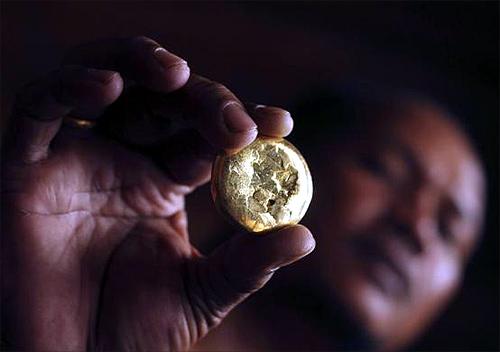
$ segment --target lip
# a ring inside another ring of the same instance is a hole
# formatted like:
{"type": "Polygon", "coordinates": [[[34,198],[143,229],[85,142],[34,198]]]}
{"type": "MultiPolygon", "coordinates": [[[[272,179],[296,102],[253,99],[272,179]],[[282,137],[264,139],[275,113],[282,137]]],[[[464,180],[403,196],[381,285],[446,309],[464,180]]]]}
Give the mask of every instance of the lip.
{"type": "Polygon", "coordinates": [[[391,238],[379,238],[382,236],[370,236],[356,242],[356,251],[359,256],[362,263],[363,270],[370,281],[385,294],[395,297],[400,298],[408,296],[410,292],[410,283],[408,270],[405,270],[406,266],[399,258],[394,249],[390,246],[390,242],[396,240],[391,238]]]}

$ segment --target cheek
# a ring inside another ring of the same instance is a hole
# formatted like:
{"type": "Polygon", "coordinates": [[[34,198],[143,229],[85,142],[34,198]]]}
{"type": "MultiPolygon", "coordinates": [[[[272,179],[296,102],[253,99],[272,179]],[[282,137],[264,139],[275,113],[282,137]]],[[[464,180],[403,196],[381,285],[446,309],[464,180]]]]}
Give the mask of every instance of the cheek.
{"type": "Polygon", "coordinates": [[[426,266],[426,270],[421,270],[418,281],[421,283],[425,281],[426,285],[417,285],[421,288],[418,292],[421,300],[435,301],[434,305],[440,305],[447,301],[457,288],[461,280],[461,266],[458,260],[453,253],[445,252],[445,249],[439,249],[429,258],[426,266]]]}
{"type": "Polygon", "coordinates": [[[371,176],[366,172],[347,163],[343,163],[342,167],[338,166],[334,169],[321,175],[318,184],[316,216],[314,220],[313,228],[318,245],[314,257],[320,264],[322,271],[326,271],[328,276],[333,276],[338,285],[345,275],[335,275],[339,269],[350,273],[346,276],[359,276],[356,257],[349,250],[350,240],[357,235],[368,231],[375,226],[389,209],[391,191],[387,185],[371,176]]]}
{"type": "Polygon", "coordinates": [[[359,262],[359,257],[353,253],[349,245],[352,238],[373,229],[390,208],[392,190],[389,186],[362,170],[351,166],[338,169],[321,179],[318,192],[320,208],[319,215],[315,220],[319,229],[315,234],[318,244],[313,257],[316,262],[317,268],[316,272],[324,283],[329,287],[355,316],[368,325],[381,323],[376,319],[371,323],[372,319],[384,316],[383,312],[389,309],[388,304],[380,293],[368,282],[359,262]]]}
{"type": "Polygon", "coordinates": [[[370,226],[386,213],[388,208],[391,194],[390,188],[385,184],[379,180],[371,176],[362,170],[352,167],[348,167],[339,170],[335,173],[331,207],[331,219],[336,223],[336,227],[346,232],[356,232],[370,226]]]}

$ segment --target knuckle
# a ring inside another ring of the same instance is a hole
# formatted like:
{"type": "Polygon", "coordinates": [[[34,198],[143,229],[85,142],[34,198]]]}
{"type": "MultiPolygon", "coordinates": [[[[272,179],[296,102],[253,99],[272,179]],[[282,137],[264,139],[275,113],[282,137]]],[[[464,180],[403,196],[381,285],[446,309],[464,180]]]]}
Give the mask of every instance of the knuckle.
{"type": "Polygon", "coordinates": [[[201,92],[208,90],[213,82],[210,80],[205,78],[199,77],[195,77],[197,78],[192,78],[189,83],[189,88],[190,86],[191,91],[196,93],[201,92]]]}
{"type": "Polygon", "coordinates": [[[194,83],[191,88],[195,96],[200,98],[214,102],[217,102],[218,107],[222,108],[229,104],[233,102],[239,102],[236,98],[226,86],[218,82],[213,81],[206,79],[201,79],[194,83]]]}
{"type": "Polygon", "coordinates": [[[212,93],[222,97],[231,96],[232,96],[231,92],[230,91],[226,86],[222,84],[217,82],[213,82],[211,87],[212,93]]]}
{"type": "Polygon", "coordinates": [[[210,95],[218,100],[222,101],[229,100],[234,100],[231,93],[227,87],[222,84],[217,82],[211,81],[210,85],[208,87],[207,94],[211,94],[210,95]]]}
{"type": "Polygon", "coordinates": [[[135,48],[154,47],[159,47],[160,45],[154,40],[146,36],[140,35],[139,36],[135,36],[130,38],[129,40],[129,44],[131,48],[135,48]]]}

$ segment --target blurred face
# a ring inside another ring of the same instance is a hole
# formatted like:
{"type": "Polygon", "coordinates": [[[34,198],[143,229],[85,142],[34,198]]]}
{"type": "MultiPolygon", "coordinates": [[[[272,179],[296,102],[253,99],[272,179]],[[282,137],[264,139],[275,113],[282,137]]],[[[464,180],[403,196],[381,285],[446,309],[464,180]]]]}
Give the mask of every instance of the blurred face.
{"type": "Polygon", "coordinates": [[[412,340],[445,304],[459,285],[465,264],[477,240],[483,209],[483,181],[481,168],[464,135],[449,121],[443,118],[443,112],[432,106],[405,102],[404,106],[384,111],[371,121],[364,132],[354,140],[329,153],[328,168],[317,175],[316,199],[321,221],[317,221],[315,230],[318,246],[312,260],[323,282],[334,291],[355,317],[380,344],[382,349],[392,349],[400,347],[412,340]]]}

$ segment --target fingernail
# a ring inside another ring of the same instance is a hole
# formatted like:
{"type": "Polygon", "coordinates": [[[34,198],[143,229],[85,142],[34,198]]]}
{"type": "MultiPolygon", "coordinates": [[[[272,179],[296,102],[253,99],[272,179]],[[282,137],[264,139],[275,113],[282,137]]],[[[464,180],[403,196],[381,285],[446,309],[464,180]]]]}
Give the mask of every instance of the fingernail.
{"type": "Polygon", "coordinates": [[[91,68],[87,68],[86,71],[87,76],[91,79],[100,83],[103,84],[109,83],[117,73],[117,72],[105,70],[99,70],[91,68]]]}
{"type": "Polygon", "coordinates": [[[236,102],[231,102],[224,107],[223,112],[223,116],[224,122],[228,130],[233,133],[239,133],[257,129],[257,126],[241,106],[241,105],[236,102]]]}
{"type": "Polygon", "coordinates": [[[310,245],[307,250],[306,249],[305,255],[307,255],[314,251],[314,250],[316,247],[316,241],[313,239],[310,244],[310,245]]]}
{"type": "Polygon", "coordinates": [[[154,55],[157,61],[161,66],[163,69],[167,69],[176,66],[187,65],[187,62],[179,57],[169,52],[165,49],[163,47],[159,47],[154,50],[154,55]]]}
{"type": "Polygon", "coordinates": [[[287,117],[291,117],[291,115],[288,111],[281,108],[270,106],[262,105],[258,105],[254,108],[255,113],[260,116],[267,117],[282,116],[287,117]]]}

